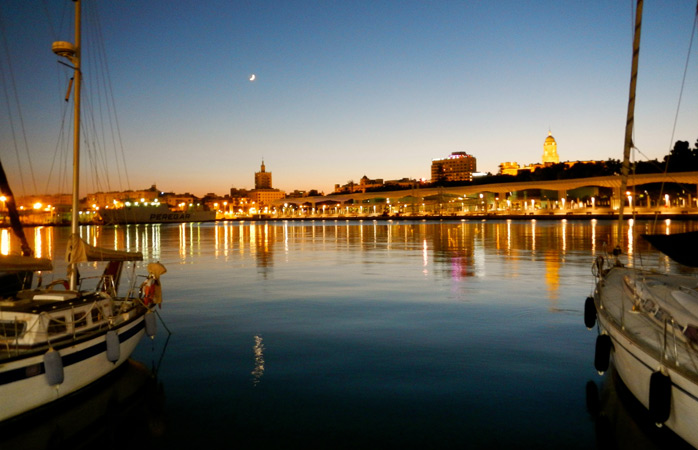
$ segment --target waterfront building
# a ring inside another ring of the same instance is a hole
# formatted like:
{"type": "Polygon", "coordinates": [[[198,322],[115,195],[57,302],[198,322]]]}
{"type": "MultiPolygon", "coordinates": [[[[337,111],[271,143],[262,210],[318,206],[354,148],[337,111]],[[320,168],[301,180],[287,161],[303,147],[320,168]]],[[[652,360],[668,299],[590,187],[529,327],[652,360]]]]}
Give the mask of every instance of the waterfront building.
{"type": "Polygon", "coordinates": [[[419,181],[413,179],[405,178],[397,180],[369,179],[365,174],[358,184],[351,181],[343,185],[335,184],[334,193],[363,193],[375,190],[381,190],[385,188],[398,188],[396,189],[413,188],[420,185],[419,181]]]}
{"type": "Polygon", "coordinates": [[[472,181],[472,175],[476,170],[476,158],[464,152],[453,152],[449,157],[441,159],[436,159],[432,161],[431,172],[431,182],[449,182],[472,181]]]}
{"type": "Polygon", "coordinates": [[[121,207],[126,201],[135,202],[152,202],[160,197],[161,193],[154,184],[148,189],[137,190],[117,191],[89,193],[85,201],[89,207],[96,208],[112,207],[117,206],[121,207]]]}

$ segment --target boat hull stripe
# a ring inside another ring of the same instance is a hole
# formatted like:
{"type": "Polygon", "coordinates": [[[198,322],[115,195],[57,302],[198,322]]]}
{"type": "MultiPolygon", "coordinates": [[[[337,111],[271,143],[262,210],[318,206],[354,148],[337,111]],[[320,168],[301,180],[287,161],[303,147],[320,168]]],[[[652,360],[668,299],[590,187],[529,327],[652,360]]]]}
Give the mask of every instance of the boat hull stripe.
{"type": "MultiPolygon", "coordinates": [[[[633,352],[629,349],[618,339],[611,335],[615,345],[617,345],[622,348],[628,354],[647,369],[651,372],[655,370],[650,366],[648,365],[633,352]]],[[[698,401],[697,397],[682,387],[676,384],[672,380],[672,387],[682,392],[687,396],[695,401],[698,401]]],[[[621,333],[620,331],[617,332],[621,333]]]]}
{"type": "MultiPolygon", "coordinates": [[[[41,375],[45,373],[44,363],[43,362],[0,373],[0,385],[2,385],[41,375]]],[[[101,341],[89,347],[69,355],[63,356],[63,366],[66,367],[81,362],[98,354],[106,352],[106,341],[101,341]]],[[[144,322],[141,320],[133,327],[119,335],[119,342],[122,343],[135,335],[144,328],[144,322]]]]}

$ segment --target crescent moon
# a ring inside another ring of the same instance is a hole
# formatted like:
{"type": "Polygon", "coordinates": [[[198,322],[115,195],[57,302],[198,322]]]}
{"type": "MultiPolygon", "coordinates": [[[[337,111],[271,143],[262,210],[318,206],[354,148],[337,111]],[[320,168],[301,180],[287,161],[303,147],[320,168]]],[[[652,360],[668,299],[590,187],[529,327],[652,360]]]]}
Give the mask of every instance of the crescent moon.
{"type": "Polygon", "coordinates": [[[251,74],[249,77],[249,81],[255,81],[256,77],[256,75],[255,74],[251,74]]]}

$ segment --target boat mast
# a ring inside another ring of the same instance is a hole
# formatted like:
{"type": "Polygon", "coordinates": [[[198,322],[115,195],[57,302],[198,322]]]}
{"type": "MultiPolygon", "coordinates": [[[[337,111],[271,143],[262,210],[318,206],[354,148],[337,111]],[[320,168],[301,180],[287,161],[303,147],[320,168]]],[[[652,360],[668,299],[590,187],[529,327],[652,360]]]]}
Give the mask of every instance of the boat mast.
{"type": "Polygon", "coordinates": [[[619,209],[619,220],[618,225],[619,237],[619,242],[622,242],[623,219],[624,207],[624,197],[627,186],[627,180],[629,175],[630,161],[630,153],[633,146],[632,136],[634,125],[634,119],[635,97],[637,80],[641,29],[643,0],[637,0],[634,34],[632,63],[628,106],[625,133],[623,158],[621,170],[621,183],[619,195],[620,204],[619,209]]]}
{"type": "MultiPolygon", "coordinates": [[[[72,191],[71,236],[71,242],[73,241],[72,236],[78,236],[79,232],[79,188],[80,138],[80,103],[81,81],[81,0],[72,0],[75,4],[75,40],[74,44],[63,41],[53,42],[52,49],[54,53],[69,60],[72,64],[74,73],[73,78],[74,125],[73,134],[73,168],[72,191]]],[[[76,262],[69,243],[68,269],[69,285],[69,290],[76,290],[78,281],[76,262]]]]}

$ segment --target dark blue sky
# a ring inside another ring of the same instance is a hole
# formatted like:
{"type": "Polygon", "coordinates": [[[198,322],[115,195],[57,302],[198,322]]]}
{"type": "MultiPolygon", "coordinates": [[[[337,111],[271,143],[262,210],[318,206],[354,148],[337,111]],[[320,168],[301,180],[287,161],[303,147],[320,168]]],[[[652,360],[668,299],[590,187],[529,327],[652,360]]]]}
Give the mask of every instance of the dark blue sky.
{"type": "MultiPolygon", "coordinates": [[[[362,178],[429,178],[431,160],[462,150],[476,156],[479,170],[496,173],[500,162],[536,163],[541,159],[543,142],[550,129],[557,142],[561,160],[621,158],[630,68],[633,1],[375,1],[180,1],[150,0],[135,2],[96,2],[119,124],[129,181],[115,175],[106,185],[85,179],[84,191],[138,189],[156,183],[163,190],[226,193],[230,187],[251,188],[263,157],[276,188],[332,190],[334,184],[362,178]]],[[[52,40],[72,40],[72,2],[25,0],[1,3],[0,14],[7,48],[2,47],[3,83],[8,86],[8,67],[12,67],[36,179],[44,180],[49,171],[62,114],[66,72],[49,50],[52,40]]],[[[661,158],[672,145],[673,124],[696,5],[693,0],[647,1],[645,7],[637,103],[635,143],[648,158],[661,158]]],[[[698,140],[698,79],[694,47],[674,140],[698,140]]],[[[18,167],[7,115],[16,116],[14,94],[3,94],[1,143],[3,164],[18,167]]],[[[95,6],[85,3],[85,28],[93,27],[95,6]]],[[[27,158],[19,151],[23,167],[27,158]]]]}

